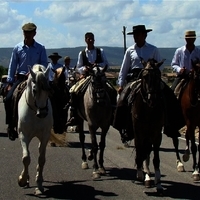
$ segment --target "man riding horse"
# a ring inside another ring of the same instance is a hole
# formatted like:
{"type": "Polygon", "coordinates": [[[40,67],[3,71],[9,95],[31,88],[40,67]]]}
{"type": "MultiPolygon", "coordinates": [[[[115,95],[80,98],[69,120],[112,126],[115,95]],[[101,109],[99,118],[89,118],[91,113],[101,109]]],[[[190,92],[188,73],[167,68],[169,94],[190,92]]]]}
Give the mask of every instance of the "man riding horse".
{"type": "Polygon", "coordinates": [[[14,141],[18,136],[15,125],[13,121],[13,112],[12,101],[13,93],[16,88],[20,83],[26,79],[27,79],[27,75],[29,72],[28,66],[32,66],[37,63],[37,64],[41,64],[47,67],[47,57],[45,47],[34,40],[34,36],[36,35],[36,31],[37,27],[34,23],[27,23],[22,26],[23,33],[24,37],[24,40],[16,45],[13,50],[12,53],[10,63],[8,69],[8,76],[7,81],[8,85],[6,86],[5,91],[9,93],[7,95],[4,99],[4,102],[6,114],[6,124],[8,124],[7,132],[10,140],[14,141]]]}
{"type": "MultiPolygon", "coordinates": [[[[146,29],[144,25],[133,26],[133,31],[127,34],[129,35],[133,35],[134,41],[135,39],[135,44],[131,46],[126,50],[122,64],[119,74],[118,81],[119,86],[118,90],[118,94],[120,95],[116,109],[113,127],[120,131],[122,142],[125,143],[134,138],[132,122],[131,121],[131,110],[127,100],[129,95],[136,93],[136,91],[139,86],[137,85],[132,86],[132,83],[137,80],[140,73],[143,68],[141,61],[142,58],[146,63],[150,59],[155,59],[158,63],[162,61],[161,57],[159,53],[158,48],[146,42],[147,33],[153,30],[151,29],[146,29]],[[135,88],[136,90],[132,89],[130,88],[135,88]],[[125,87],[125,82],[127,84],[125,87]]],[[[172,90],[171,90],[163,81],[161,85],[163,96],[163,105],[165,112],[165,126],[164,133],[171,137],[177,137],[181,134],[177,131],[185,125],[182,114],[180,106],[172,90]]]]}
{"type": "MultiPolygon", "coordinates": [[[[87,45],[86,49],[82,51],[81,50],[78,56],[77,68],[79,71],[81,75],[80,74],[80,79],[70,90],[71,97],[70,110],[70,118],[67,123],[66,126],[72,126],[77,125],[77,107],[76,109],[77,101],[77,97],[78,99],[77,93],[79,92],[83,85],[87,85],[88,69],[89,68],[95,67],[97,65],[101,67],[102,68],[108,67],[108,62],[105,54],[103,49],[95,47],[94,44],[95,39],[94,38],[94,34],[91,32],[87,32],[85,35],[85,41],[87,45]]],[[[116,97],[117,95],[115,90],[110,84],[110,87],[108,87],[108,93],[110,94],[111,102],[113,106],[113,111],[116,105],[116,97]]]]}

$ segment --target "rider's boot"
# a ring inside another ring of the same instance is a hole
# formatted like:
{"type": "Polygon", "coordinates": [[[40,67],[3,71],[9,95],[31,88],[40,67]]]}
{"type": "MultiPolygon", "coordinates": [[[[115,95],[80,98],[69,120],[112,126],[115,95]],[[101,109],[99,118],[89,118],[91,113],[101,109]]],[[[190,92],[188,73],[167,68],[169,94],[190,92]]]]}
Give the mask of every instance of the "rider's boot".
{"type": "Polygon", "coordinates": [[[73,126],[78,125],[78,119],[77,121],[78,116],[77,111],[76,105],[77,107],[77,97],[75,93],[71,93],[70,106],[70,119],[67,121],[66,126],[73,126]]]}

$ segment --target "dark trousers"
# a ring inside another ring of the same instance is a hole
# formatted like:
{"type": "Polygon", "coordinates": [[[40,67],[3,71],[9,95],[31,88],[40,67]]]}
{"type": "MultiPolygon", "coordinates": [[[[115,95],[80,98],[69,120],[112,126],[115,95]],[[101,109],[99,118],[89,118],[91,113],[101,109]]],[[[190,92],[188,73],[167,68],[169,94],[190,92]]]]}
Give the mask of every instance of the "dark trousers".
{"type": "Polygon", "coordinates": [[[4,99],[4,105],[6,117],[6,124],[8,124],[12,126],[14,124],[13,119],[13,103],[12,98],[13,100],[13,94],[18,85],[23,81],[27,79],[27,75],[17,74],[17,79],[13,84],[11,88],[8,93],[4,99]]]}
{"type": "Polygon", "coordinates": [[[7,95],[4,99],[4,103],[6,118],[6,124],[7,124],[11,125],[12,123],[12,116],[13,112],[12,99],[14,91],[18,85],[23,81],[19,79],[19,80],[16,81],[13,85],[11,89],[11,91],[10,89],[7,95]]]}

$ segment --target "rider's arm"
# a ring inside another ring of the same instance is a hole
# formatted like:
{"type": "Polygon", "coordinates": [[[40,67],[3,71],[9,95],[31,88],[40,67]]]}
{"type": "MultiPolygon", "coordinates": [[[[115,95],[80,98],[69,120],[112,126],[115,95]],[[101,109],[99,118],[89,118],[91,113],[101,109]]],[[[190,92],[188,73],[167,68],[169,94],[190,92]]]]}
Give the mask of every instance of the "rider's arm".
{"type": "Polygon", "coordinates": [[[17,49],[17,45],[13,50],[11,55],[10,64],[9,62],[8,73],[7,81],[10,85],[11,84],[15,81],[15,75],[17,68],[18,62],[17,49]]]}

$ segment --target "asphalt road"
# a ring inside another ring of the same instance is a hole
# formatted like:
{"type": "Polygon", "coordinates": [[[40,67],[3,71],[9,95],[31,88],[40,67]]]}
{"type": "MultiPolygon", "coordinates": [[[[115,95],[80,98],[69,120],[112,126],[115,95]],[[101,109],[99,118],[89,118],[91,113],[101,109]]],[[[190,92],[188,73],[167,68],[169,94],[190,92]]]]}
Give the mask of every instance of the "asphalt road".
{"type": "MultiPolygon", "coordinates": [[[[85,200],[95,199],[102,200],[106,199],[113,200],[164,199],[190,199],[195,200],[200,199],[200,183],[193,183],[191,177],[192,171],[192,160],[184,164],[186,172],[177,172],[176,167],[176,158],[171,139],[163,136],[160,154],[161,160],[162,185],[164,188],[164,197],[158,197],[155,188],[146,188],[135,180],[136,171],[134,159],[135,153],[132,142],[130,148],[125,148],[121,143],[119,135],[117,131],[111,127],[107,136],[107,143],[104,160],[107,173],[106,176],[102,176],[100,180],[96,181],[92,181],[92,161],[89,162],[89,169],[85,170],[81,170],[81,151],[77,133],[67,133],[67,140],[70,146],[64,147],[52,147],[48,145],[46,156],[46,162],[44,170],[44,181],[45,193],[39,198],[48,199],[62,199],[85,200]]],[[[17,181],[22,169],[22,149],[19,140],[11,141],[7,138],[6,130],[4,109],[2,103],[0,103],[0,164],[1,168],[0,175],[0,200],[32,200],[38,198],[34,196],[36,168],[38,156],[38,140],[34,139],[30,145],[31,158],[31,162],[29,170],[30,178],[30,188],[19,188],[17,181]]],[[[180,140],[180,150],[182,154],[185,147],[185,140],[180,140]]],[[[88,132],[86,132],[86,145],[89,145],[90,139],[88,132]]],[[[151,163],[151,170],[153,170],[152,161],[151,163]]]]}

